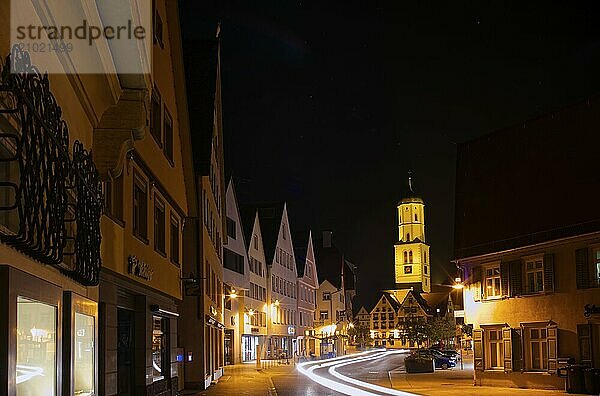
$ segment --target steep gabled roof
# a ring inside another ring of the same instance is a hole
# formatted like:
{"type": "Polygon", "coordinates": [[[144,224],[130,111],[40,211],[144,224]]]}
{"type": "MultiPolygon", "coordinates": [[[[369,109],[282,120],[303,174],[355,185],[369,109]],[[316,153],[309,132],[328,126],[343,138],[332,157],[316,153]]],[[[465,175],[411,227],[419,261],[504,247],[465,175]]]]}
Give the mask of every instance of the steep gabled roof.
{"type": "Polygon", "coordinates": [[[298,233],[294,233],[294,239],[293,237],[294,245],[294,252],[297,271],[297,276],[300,278],[304,276],[304,273],[306,264],[308,245],[308,241],[302,239],[298,233]]]}
{"type": "Polygon", "coordinates": [[[256,205],[260,223],[266,263],[268,266],[272,265],[279,234],[285,203],[275,203],[273,204],[260,204],[256,205]]]}
{"type": "Polygon", "coordinates": [[[256,207],[249,205],[240,205],[239,208],[241,221],[242,223],[242,228],[247,245],[246,247],[248,251],[252,242],[252,238],[254,223],[257,211],[256,207]]]}
{"type": "Polygon", "coordinates": [[[210,40],[186,40],[183,45],[187,96],[194,166],[195,172],[203,176],[209,173],[211,157],[211,144],[214,132],[215,101],[218,81],[219,53],[219,39],[210,40]]]}
{"type": "Polygon", "coordinates": [[[401,305],[401,303],[392,292],[386,291],[380,291],[378,295],[377,301],[373,308],[372,308],[370,312],[378,305],[381,300],[385,298],[395,311],[398,311],[401,305]]]}

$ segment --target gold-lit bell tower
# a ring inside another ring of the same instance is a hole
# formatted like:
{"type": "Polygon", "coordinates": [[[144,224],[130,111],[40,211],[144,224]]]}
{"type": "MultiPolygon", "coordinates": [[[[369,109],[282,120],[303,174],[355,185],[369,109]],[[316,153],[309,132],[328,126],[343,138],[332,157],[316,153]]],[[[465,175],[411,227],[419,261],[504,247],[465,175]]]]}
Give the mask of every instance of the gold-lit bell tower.
{"type": "Polygon", "coordinates": [[[401,289],[407,289],[412,288],[416,291],[430,292],[431,288],[429,247],[426,243],[425,232],[424,201],[414,193],[413,188],[411,175],[409,174],[408,182],[409,190],[409,194],[399,202],[397,207],[399,224],[398,228],[399,232],[398,241],[395,245],[395,278],[396,288],[401,289]]]}

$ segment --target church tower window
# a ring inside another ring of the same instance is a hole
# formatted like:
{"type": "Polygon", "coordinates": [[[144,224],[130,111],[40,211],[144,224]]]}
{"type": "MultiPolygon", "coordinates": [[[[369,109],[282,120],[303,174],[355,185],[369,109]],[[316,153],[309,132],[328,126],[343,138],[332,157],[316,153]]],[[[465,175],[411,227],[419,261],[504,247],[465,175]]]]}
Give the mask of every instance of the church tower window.
{"type": "Polygon", "coordinates": [[[404,253],[404,263],[407,263],[408,261],[408,255],[406,251],[404,253]]]}
{"type": "Polygon", "coordinates": [[[410,251],[409,252],[409,262],[412,263],[413,263],[413,254],[412,250],[410,251]]]}
{"type": "Polygon", "coordinates": [[[410,242],[410,233],[407,233],[406,240],[407,238],[407,242],[410,242]]]}
{"type": "Polygon", "coordinates": [[[415,216],[415,222],[418,222],[418,214],[415,214],[414,218],[415,216]]]}

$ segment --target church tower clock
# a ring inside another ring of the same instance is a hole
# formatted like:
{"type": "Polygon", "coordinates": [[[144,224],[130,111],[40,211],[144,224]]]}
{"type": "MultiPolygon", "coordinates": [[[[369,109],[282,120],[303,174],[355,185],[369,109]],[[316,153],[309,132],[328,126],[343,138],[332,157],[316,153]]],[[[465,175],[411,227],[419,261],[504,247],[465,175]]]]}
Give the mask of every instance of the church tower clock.
{"type": "Polygon", "coordinates": [[[398,214],[398,241],[395,245],[395,278],[396,288],[401,289],[412,289],[419,292],[430,292],[431,290],[429,246],[426,244],[425,231],[424,201],[414,193],[412,183],[412,178],[409,174],[408,185],[409,183],[409,194],[400,201],[397,206],[398,214]]]}

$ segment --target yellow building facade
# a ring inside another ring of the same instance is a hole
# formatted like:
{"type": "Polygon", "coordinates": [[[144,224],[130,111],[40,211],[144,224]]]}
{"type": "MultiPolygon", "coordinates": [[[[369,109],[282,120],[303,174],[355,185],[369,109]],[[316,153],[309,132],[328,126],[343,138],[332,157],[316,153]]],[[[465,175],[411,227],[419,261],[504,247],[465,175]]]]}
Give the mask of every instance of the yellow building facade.
{"type": "Polygon", "coordinates": [[[429,260],[429,247],[426,243],[425,234],[425,228],[424,203],[422,199],[415,196],[402,198],[397,207],[398,215],[398,242],[394,245],[395,265],[395,279],[396,287],[401,289],[406,288],[412,288],[417,291],[430,292],[431,288],[431,274],[429,260]]]}

